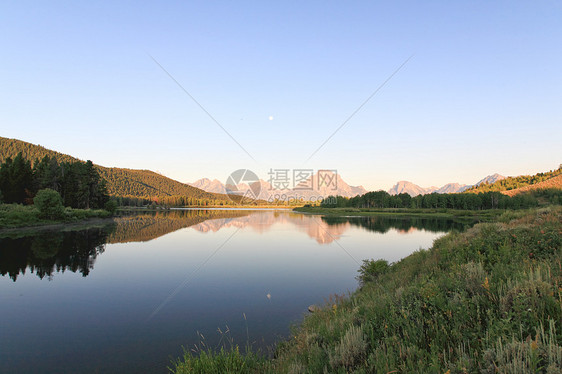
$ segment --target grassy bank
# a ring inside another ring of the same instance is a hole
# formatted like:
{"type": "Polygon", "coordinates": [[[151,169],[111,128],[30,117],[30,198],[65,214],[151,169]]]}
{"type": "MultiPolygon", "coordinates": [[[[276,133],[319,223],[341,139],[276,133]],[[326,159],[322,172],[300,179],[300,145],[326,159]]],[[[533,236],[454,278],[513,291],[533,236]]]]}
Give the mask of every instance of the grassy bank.
{"type": "Polygon", "coordinates": [[[69,223],[76,222],[93,218],[108,218],[113,215],[105,210],[80,209],[64,208],[64,218],[57,220],[53,220],[41,218],[38,209],[32,205],[25,206],[18,204],[0,204],[0,230],[16,228],[69,223]]]}
{"type": "Polygon", "coordinates": [[[451,233],[437,240],[429,250],[421,250],[394,264],[377,261],[367,262],[360,270],[361,287],[349,297],[334,297],[323,309],[305,318],[301,325],[295,328],[290,339],[279,344],[274,357],[270,359],[254,354],[245,355],[235,348],[219,352],[187,353],[172,366],[174,373],[323,373],[349,373],[394,372],[441,373],[506,372],[561,373],[562,364],[562,209],[558,207],[538,210],[506,212],[493,223],[480,223],[463,233],[451,233]]]}

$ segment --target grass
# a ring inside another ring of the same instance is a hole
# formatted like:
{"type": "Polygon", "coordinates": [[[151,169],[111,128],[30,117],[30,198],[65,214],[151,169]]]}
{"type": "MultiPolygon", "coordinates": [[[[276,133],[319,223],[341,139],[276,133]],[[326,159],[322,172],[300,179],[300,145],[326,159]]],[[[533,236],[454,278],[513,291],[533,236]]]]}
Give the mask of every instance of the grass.
{"type": "Polygon", "coordinates": [[[65,208],[64,214],[64,218],[60,220],[50,220],[44,219],[39,216],[39,211],[32,205],[27,206],[19,204],[0,204],[0,229],[7,229],[25,227],[46,225],[76,222],[92,218],[108,218],[112,216],[112,214],[106,210],[80,209],[65,208]]]}
{"type": "Polygon", "coordinates": [[[306,317],[300,326],[295,327],[289,339],[278,344],[274,356],[270,358],[253,353],[244,354],[237,348],[192,353],[175,362],[172,371],[176,373],[200,373],[213,372],[236,373],[452,373],[561,373],[562,366],[562,207],[551,207],[527,211],[506,212],[493,223],[480,223],[462,233],[454,232],[437,239],[429,250],[420,250],[393,265],[367,261],[359,270],[360,288],[348,297],[334,296],[321,310],[306,317]]]}

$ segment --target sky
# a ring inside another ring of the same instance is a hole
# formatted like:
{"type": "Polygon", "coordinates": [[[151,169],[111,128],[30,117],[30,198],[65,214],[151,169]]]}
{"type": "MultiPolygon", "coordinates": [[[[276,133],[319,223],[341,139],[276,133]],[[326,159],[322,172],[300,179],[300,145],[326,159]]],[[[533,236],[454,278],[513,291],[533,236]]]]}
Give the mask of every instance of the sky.
{"type": "Polygon", "coordinates": [[[390,188],[397,180],[408,180],[425,187],[453,182],[472,184],[489,174],[515,175],[530,174],[557,168],[562,161],[562,3],[555,1],[310,1],[256,2],[236,1],[175,1],[161,2],[103,1],[94,2],[4,0],[0,5],[0,136],[23,140],[105,166],[153,170],[186,183],[205,177],[225,181],[232,171],[246,167],[265,180],[270,169],[336,169],[346,182],[373,190],[390,188]]]}

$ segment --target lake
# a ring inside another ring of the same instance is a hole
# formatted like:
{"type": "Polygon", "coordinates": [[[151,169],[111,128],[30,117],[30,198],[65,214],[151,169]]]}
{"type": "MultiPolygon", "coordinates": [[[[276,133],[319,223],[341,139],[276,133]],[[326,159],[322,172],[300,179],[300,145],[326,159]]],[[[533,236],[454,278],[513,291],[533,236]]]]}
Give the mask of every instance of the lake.
{"type": "Polygon", "coordinates": [[[0,333],[0,372],[21,373],[166,373],[171,359],[182,355],[182,346],[190,349],[196,344],[214,347],[230,342],[263,350],[289,334],[289,327],[301,321],[310,304],[322,304],[333,294],[347,294],[357,288],[356,274],[362,260],[370,258],[397,261],[418,249],[430,247],[434,239],[453,229],[462,230],[466,225],[445,219],[370,217],[321,217],[279,210],[217,210],[190,209],[155,212],[138,212],[116,218],[115,223],[102,224],[87,229],[61,232],[40,232],[33,235],[12,233],[0,240],[0,303],[2,326],[0,333]]]}

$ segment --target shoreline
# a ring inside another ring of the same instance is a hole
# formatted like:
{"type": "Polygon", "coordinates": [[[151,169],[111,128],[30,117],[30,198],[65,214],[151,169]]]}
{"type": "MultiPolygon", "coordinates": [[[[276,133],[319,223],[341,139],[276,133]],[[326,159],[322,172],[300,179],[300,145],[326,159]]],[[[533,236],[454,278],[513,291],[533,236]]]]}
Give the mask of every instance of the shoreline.
{"type": "Polygon", "coordinates": [[[434,241],[430,248],[417,251],[395,263],[373,259],[364,261],[359,270],[359,287],[349,295],[335,295],[296,325],[289,339],[280,340],[274,347],[274,357],[236,345],[218,350],[207,349],[194,353],[187,351],[173,361],[170,370],[176,374],[213,371],[280,373],[309,372],[486,372],[489,367],[494,371],[507,372],[515,365],[522,372],[538,372],[539,364],[557,372],[562,366],[558,352],[562,352],[562,342],[557,334],[562,316],[559,281],[562,274],[559,266],[562,253],[562,207],[548,207],[535,209],[501,212],[493,222],[481,223],[464,232],[452,232],[434,241]],[[519,355],[505,356],[506,349],[519,355]]]}
{"type": "Polygon", "coordinates": [[[346,217],[361,217],[384,216],[391,216],[408,218],[409,217],[417,217],[421,218],[426,217],[452,219],[472,219],[490,221],[504,214],[507,210],[494,209],[496,210],[464,210],[442,209],[413,209],[391,208],[331,208],[309,207],[299,207],[293,209],[293,211],[305,214],[346,217]]]}
{"type": "Polygon", "coordinates": [[[9,234],[33,234],[41,232],[55,231],[55,230],[60,232],[71,231],[92,227],[101,227],[110,224],[114,222],[114,217],[107,217],[103,218],[97,217],[93,217],[67,222],[47,222],[30,225],[15,227],[6,227],[0,228],[0,238],[4,238],[13,236],[9,234]]]}
{"type": "Polygon", "coordinates": [[[144,207],[137,207],[133,206],[129,207],[118,207],[117,210],[124,211],[158,211],[181,210],[199,210],[203,209],[212,210],[270,210],[274,209],[285,210],[292,210],[296,207],[280,206],[273,205],[257,206],[218,206],[197,206],[175,207],[160,207],[156,208],[144,207]]]}

